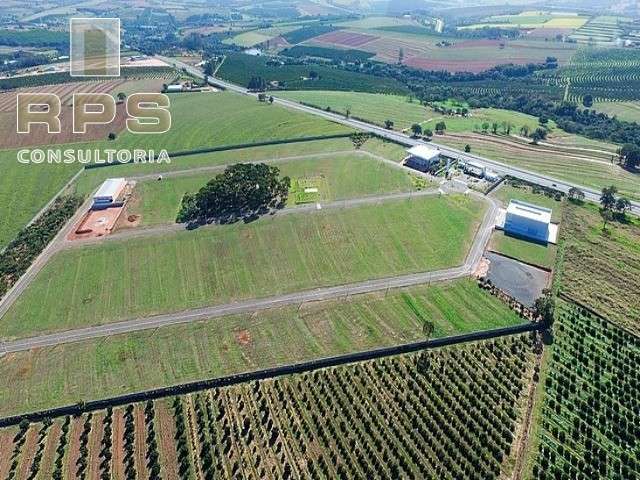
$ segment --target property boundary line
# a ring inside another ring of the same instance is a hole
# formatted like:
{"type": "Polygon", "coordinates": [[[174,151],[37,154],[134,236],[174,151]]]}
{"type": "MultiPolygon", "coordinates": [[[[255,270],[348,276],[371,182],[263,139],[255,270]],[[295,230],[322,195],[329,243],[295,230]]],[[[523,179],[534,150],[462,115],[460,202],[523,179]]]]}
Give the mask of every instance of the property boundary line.
{"type": "Polygon", "coordinates": [[[252,381],[269,379],[294,374],[305,373],[319,369],[339,366],[352,363],[366,361],[440,347],[482,340],[486,340],[530,332],[540,331],[546,328],[546,324],[526,322],[518,325],[469,333],[465,334],[415,342],[389,347],[385,347],[348,354],[326,357],[314,360],[247,372],[142,391],[86,402],[12,416],[0,418],[0,428],[17,425],[22,421],[37,422],[45,419],[69,415],[75,415],[138,402],[188,394],[207,389],[224,387],[252,381]]]}

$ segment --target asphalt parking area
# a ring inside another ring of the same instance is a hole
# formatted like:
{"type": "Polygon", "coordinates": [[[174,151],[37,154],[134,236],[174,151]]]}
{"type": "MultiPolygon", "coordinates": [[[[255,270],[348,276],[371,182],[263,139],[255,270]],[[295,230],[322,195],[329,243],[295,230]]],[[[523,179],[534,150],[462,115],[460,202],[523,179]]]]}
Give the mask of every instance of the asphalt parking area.
{"type": "Polygon", "coordinates": [[[550,272],[540,269],[492,252],[488,252],[484,255],[490,262],[487,277],[495,286],[520,302],[526,306],[532,306],[537,298],[541,296],[543,289],[547,288],[550,278],[550,272]]]}

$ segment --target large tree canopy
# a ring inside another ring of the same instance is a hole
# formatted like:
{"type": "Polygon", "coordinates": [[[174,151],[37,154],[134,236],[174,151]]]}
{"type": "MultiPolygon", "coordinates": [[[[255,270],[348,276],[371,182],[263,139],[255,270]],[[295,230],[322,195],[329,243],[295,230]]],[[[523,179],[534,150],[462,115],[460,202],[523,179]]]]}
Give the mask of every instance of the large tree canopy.
{"type": "Polygon", "coordinates": [[[237,164],[228,167],[223,173],[217,175],[195,194],[188,194],[184,196],[177,222],[196,222],[200,223],[215,222],[227,223],[242,218],[251,218],[283,206],[286,202],[290,185],[289,177],[280,177],[280,172],[278,168],[264,164],[237,164]]]}

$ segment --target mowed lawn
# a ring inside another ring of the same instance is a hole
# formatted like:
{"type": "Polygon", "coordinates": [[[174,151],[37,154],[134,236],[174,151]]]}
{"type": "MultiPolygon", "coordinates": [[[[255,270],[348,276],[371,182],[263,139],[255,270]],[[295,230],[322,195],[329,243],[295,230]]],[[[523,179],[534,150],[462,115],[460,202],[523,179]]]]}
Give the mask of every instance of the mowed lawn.
{"type": "Polygon", "coordinates": [[[460,196],[430,196],[346,209],[270,217],[248,224],[241,223],[125,241],[111,241],[98,246],[79,247],[60,252],[43,270],[38,277],[0,322],[0,336],[7,338],[21,337],[208,305],[401,274],[434,270],[462,264],[485,210],[484,204],[472,198],[460,196]]]}
{"type": "MultiPolygon", "coordinates": [[[[303,182],[310,187],[318,189],[318,194],[308,196],[316,201],[325,202],[381,194],[413,190],[413,184],[410,174],[398,168],[391,167],[382,161],[370,157],[362,153],[354,152],[327,157],[315,157],[274,163],[280,170],[282,176],[289,176],[292,181],[292,187],[298,182],[303,182]]],[[[166,177],[162,181],[154,180],[143,181],[138,183],[132,204],[127,213],[140,215],[142,224],[151,225],[174,222],[176,218],[184,194],[197,192],[201,188],[219,172],[202,172],[192,175],[166,177]]],[[[290,191],[288,206],[292,207],[297,205],[296,191],[290,191]]]]}
{"type": "Polygon", "coordinates": [[[367,294],[340,300],[286,307],[146,331],[8,355],[0,358],[0,389],[5,392],[0,407],[0,416],[8,415],[127,393],[135,391],[308,360],[316,358],[405,343],[423,339],[422,326],[425,318],[435,324],[433,338],[517,324],[522,320],[497,299],[483,291],[469,278],[454,282],[392,291],[385,294],[367,294]]]}

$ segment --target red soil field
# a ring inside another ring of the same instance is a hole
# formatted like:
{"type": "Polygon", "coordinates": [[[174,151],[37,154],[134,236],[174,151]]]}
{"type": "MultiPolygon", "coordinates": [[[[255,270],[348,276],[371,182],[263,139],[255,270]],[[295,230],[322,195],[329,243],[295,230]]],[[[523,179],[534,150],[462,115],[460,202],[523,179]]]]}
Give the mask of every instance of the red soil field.
{"type": "Polygon", "coordinates": [[[79,451],[80,443],[80,436],[82,433],[85,419],[81,416],[79,417],[73,417],[71,423],[69,433],[69,442],[67,446],[67,450],[64,467],[64,472],[66,472],[65,478],[71,479],[76,477],[77,469],[76,463],[80,455],[79,451]]]}
{"type": "Polygon", "coordinates": [[[135,439],[134,444],[135,451],[134,463],[138,478],[148,478],[148,474],[146,460],[147,449],[146,446],[146,426],[144,418],[144,404],[136,404],[134,410],[135,439]]]}
{"type": "Polygon", "coordinates": [[[120,407],[119,409],[114,409],[113,414],[112,435],[113,439],[112,450],[112,460],[111,467],[112,477],[115,479],[125,478],[124,459],[125,455],[124,448],[124,428],[125,430],[124,413],[120,407]]]}
{"type": "Polygon", "coordinates": [[[11,458],[14,446],[13,441],[15,435],[17,431],[14,427],[9,429],[4,429],[0,431],[0,478],[6,478],[11,465],[11,458]]]}
{"type": "MultiPolygon", "coordinates": [[[[433,60],[417,57],[413,57],[405,59],[404,64],[411,67],[427,70],[436,70],[434,71],[444,70],[452,72],[467,72],[478,73],[505,62],[497,61],[492,62],[484,60],[474,61],[457,61],[433,60]]],[[[528,63],[527,61],[523,62],[519,62],[518,59],[511,59],[511,63],[528,63]]]]}
{"type": "Polygon", "coordinates": [[[175,443],[175,423],[172,412],[167,401],[157,401],[154,406],[155,410],[156,431],[157,433],[159,454],[161,459],[161,475],[163,479],[170,480],[179,480],[177,454],[175,443]]]}
{"type": "Polygon", "coordinates": [[[126,127],[126,108],[124,103],[117,105],[116,116],[113,122],[107,125],[88,125],[86,134],[73,134],[72,115],[71,106],[64,106],[61,115],[61,132],[57,134],[49,134],[46,125],[32,125],[30,133],[26,134],[18,134],[16,126],[16,116],[14,112],[0,112],[0,148],[4,149],[28,147],[98,140],[106,140],[110,132],[119,133],[126,127]]]}
{"type": "Polygon", "coordinates": [[[324,34],[314,38],[313,41],[316,42],[353,47],[358,47],[370,42],[378,39],[379,37],[371,35],[344,31],[336,31],[324,34]]]}
{"type": "Polygon", "coordinates": [[[104,433],[103,422],[105,415],[105,411],[101,411],[94,414],[92,420],[92,427],[89,435],[88,442],[87,478],[92,479],[98,479],[100,475],[100,464],[102,460],[99,455],[101,450],[101,444],[104,433]]]}
{"type": "Polygon", "coordinates": [[[101,82],[77,82],[27,88],[17,89],[2,93],[0,93],[0,112],[11,112],[15,114],[17,95],[21,93],[50,93],[58,95],[65,106],[71,104],[73,93],[81,92],[84,93],[113,93],[121,85],[127,81],[120,79],[117,80],[113,80],[101,82]]]}
{"type": "Polygon", "coordinates": [[[43,479],[51,478],[53,468],[55,463],[56,453],[56,449],[59,443],[61,434],[61,423],[58,420],[51,425],[46,439],[46,443],[38,475],[38,478],[43,479]]]}
{"type": "Polygon", "coordinates": [[[16,478],[21,479],[27,479],[29,475],[31,465],[37,449],[39,434],[41,428],[41,424],[32,424],[26,434],[26,438],[20,454],[18,468],[16,472],[16,478]]]}

